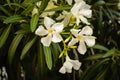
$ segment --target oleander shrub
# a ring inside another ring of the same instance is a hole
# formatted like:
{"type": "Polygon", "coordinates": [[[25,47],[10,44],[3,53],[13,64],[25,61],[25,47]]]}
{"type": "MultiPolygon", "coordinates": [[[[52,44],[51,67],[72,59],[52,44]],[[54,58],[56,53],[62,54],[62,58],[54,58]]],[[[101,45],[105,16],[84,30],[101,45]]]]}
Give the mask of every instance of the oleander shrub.
{"type": "Polygon", "coordinates": [[[0,3],[0,80],[58,80],[120,80],[120,40],[120,0],[1,0],[0,3]]]}

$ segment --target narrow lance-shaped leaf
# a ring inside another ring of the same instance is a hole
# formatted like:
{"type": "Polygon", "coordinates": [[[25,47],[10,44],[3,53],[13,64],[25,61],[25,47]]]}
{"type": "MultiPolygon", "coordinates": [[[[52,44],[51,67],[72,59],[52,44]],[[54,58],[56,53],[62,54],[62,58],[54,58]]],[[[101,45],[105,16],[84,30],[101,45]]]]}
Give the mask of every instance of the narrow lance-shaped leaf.
{"type": "Polygon", "coordinates": [[[15,15],[11,16],[4,20],[4,23],[8,24],[9,23],[19,22],[20,20],[24,20],[22,19],[24,18],[19,15],[15,15]]]}
{"type": "Polygon", "coordinates": [[[37,36],[36,36],[26,44],[22,51],[20,58],[22,60],[26,54],[32,46],[36,40],[37,38],[37,36]]]}
{"type": "Polygon", "coordinates": [[[13,9],[11,5],[10,6],[11,1],[10,0],[6,0],[8,5],[11,9],[13,9]]]}
{"type": "Polygon", "coordinates": [[[39,16],[46,7],[49,1],[50,0],[43,0],[38,10],[38,13],[34,14],[31,19],[30,22],[30,27],[32,32],[34,32],[37,26],[38,20],[39,20],[39,16]],[[40,13],[39,14],[39,12],[40,12],[40,13]]]}
{"type": "Polygon", "coordinates": [[[43,46],[45,47],[43,47],[45,58],[47,65],[50,70],[52,69],[52,58],[51,51],[50,47],[43,46]]]}
{"type": "Polygon", "coordinates": [[[108,67],[103,69],[97,74],[97,76],[93,79],[96,80],[104,80],[106,73],[108,69],[108,67]]]}
{"type": "Polygon", "coordinates": [[[108,52],[104,54],[103,58],[105,58],[113,55],[114,53],[115,55],[116,49],[114,48],[108,51],[108,52]]]}
{"type": "Polygon", "coordinates": [[[93,75],[97,73],[95,73],[96,69],[97,71],[99,67],[103,65],[103,63],[104,63],[110,59],[105,58],[107,59],[100,60],[102,61],[99,61],[92,66],[83,73],[83,75],[82,75],[80,80],[89,80],[92,76],[93,75]],[[91,74],[92,74],[92,75],[91,75],[91,74]]]}
{"type": "Polygon", "coordinates": [[[8,58],[9,64],[11,64],[14,56],[17,48],[24,34],[19,34],[17,35],[16,35],[11,44],[9,48],[8,54],[8,58]]]}
{"type": "Polygon", "coordinates": [[[105,4],[105,1],[103,0],[99,0],[92,6],[100,6],[105,4]]]}
{"type": "Polygon", "coordinates": [[[97,44],[93,46],[94,49],[98,49],[106,51],[109,51],[109,49],[101,45],[97,44]]]}
{"type": "Polygon", "coordinates": [[[45,9],[47,5],[50,0],[42,0],[41,4],[38,11],[39,11],[41,14],[43,10],[44,12],[44,8],[45,9]]]}
{"type": "Polygon", "coordinates": [[[21,15],[27,15],[28,14],[33,10],[34,6],[35,5],[30,4],[32,5],[30,5],[23,11],[22,11],[21,15]]]}
{"type": "Polygon", "coordinates": [[[29,6],[38,1],[39,0],[23,0],[22,4],[20,5],[23,5],[25,7],[29,6]]]}
{"type": "Polygon", "coordinates": [[[6,27],[2,34],[0,38],[0,48],[4,45],[9,35],[11,28],[12,24],[11,24],[7,27],[6,27]]]}
{"type": "Polygon", "coordinates": [[[56,61],[59,57],[59,53],[61,52],[61,48],[60,48],[59,44],[55,43],[52,43],[51,49],[53,49],[51,51],[53,54],[52,53],[54,62],[56,62],[56,61]]]}
{"type": "Polygon", "coordinates": [[[39,40],[38,45],[38,64],[37,62],[38,66],[38,72],[39,74],[37,75],[42,75],[37,78],[40,78],[44,75],[46,71],[45,58],[43,51],[43,47],[41,43],[40,42],[39,40]]]}
{"type": "Polygon", "coordinates": [[[0,10],[6,14],[6,15],[10,16],[11,15],[1,4],[0,6],[0,10]]]}
{"type": "Polygon", "coordinates": [[[38,13],[33,15],[31,20],[30,23],[30,28],[32,32],[34,32],[37,26],[37,25],[39,18],[39,14],[38,13]]]}
{"type": "Polygon", "coordinates": [[[102,56],[105,54],[94,54],[96,55],[92,55],[85,58],[84,60],[96,60],[104,57],[102,56]]]}

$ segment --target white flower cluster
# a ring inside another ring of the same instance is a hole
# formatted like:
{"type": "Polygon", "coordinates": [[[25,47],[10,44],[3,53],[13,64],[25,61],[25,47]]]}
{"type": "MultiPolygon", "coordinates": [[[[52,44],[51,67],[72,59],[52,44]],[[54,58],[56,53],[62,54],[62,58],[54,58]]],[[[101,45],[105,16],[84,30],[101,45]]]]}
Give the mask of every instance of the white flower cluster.
{"type": "MultiPolygon", "coordinates": [[[[74,2],[71,0],[67,0],[65,1],[69,4],[67,5],[73,5],[69,12],[64,10],[63,11],[57,18],[56,16],[56,21],[49,17],[47,16],[54,15],[55,12],[54,11],[50,12],[43,12],[41,15],[41,17],[44,17],[44,25],[41,25],[36,29],[35,34],[41,37],[41,42],[43,45],[44,46],[50,46],[50,45],[52,42],[57,43],[63,41],[64,41],[62,37],[61,33],[64,29],[65,26],[69,27],[71,23],[72,25],[73,26],[80,26],[80,23],[87,25],[82,28],[83,29],[72,27],[70,30],[70,34],[74,35],[70,38],[67,46],[78,46],[77,49],[80,54],[85,54],[87,50],[86,45],[90,47],[92,47],[95,43],[95,38],[96,37],[92,36],[93,32],[93,30],[90,26],[90,22],[87,19],[92,17],[92,10],[90,9],[91,7],[90,5],[86,4],[86,2],[82,0],[74,0],[74,2]],[[55,22],[57,21],[62,21],[60,22],[55,22]],[[79,45],[75,44],[78,43],[79,45]]],[[[68,55],[66,55],[66,61],[62,64],[64,65],[60,68],[59,72],[64,74],[65,72],[70,73],[72,72],[72,68],[76,70],[80,70],[79,69],[81,65],[81,61],[80,63],[79,60],[74,60],[70,59],[68,55]]],[[[57,2],[57,0],[50,0],[46,9],[50,9],[58,7],[59,6],[54,5],[52,1],[57,2]]],[[[34,12],[34,10],[32,14],[34,14],[38,11],[34,12]]]]}

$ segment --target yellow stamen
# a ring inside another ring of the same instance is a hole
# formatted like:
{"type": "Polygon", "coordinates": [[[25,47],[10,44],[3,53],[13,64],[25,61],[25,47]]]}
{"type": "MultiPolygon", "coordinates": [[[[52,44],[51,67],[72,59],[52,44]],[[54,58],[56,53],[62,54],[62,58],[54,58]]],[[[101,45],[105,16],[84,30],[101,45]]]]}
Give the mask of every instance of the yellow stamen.
{"type": "Polygon", "coordinates": [[[50,28],[49,30],[48,28],[48,33],[53,33],[54,31],[54,29],[50,28]]]}
{"type": "Polygon", "coordinates": [[[80,36],[79,34],[77,37],[78,40],[81,40],[82,38],[81,34],[80,36]]]}

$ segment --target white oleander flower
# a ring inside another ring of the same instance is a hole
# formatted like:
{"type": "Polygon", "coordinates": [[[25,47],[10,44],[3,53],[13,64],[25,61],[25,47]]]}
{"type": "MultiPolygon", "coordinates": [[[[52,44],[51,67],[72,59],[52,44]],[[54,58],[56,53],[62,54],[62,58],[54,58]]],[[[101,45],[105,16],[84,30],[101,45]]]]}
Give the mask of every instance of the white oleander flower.
{"type": "Polygon", "coordinates": [[[79,69],[81,65],[81,64],[78,60],[74,60],[70,59],[67,55],[66,60],[63,65],[60,69],[59,72],[63,74],[65,74],[67,71],[67,73],[71,73],[72,72],[72,68],[76,70],[80,70],[79,69]]]}
{"type": "MultiPolygon", "coordinates": [[[[51,0],[50,0],[45,10],[54,9],[52,8],[57,8],[59,6],[54,5],[53,1],[51,0]]],[[[54,14],[56,12],[54,11],[49,11],[47,12],[48,11],[44,12],[40,15],[43,17],[50,16],[54,14]]]]}
{"type": "Polygon", "coordinates": [[[39,26],[35,32],[35,34],[40,36],[45,36],[45,37],[41,38],[41,41],[44,46],[49,46],[51,44],[51,42],[57,43],[57,42],[61,42],[63,40],[62,37],[61,37],[60,32],[62,32],[63,28],[64,27],[62,23],[55,23],[55,21],[48,17],[46,17],[44,18],[44,25],[45,25],[45,28],[42,25],[39,26]],[[45,35],[46,35],[46,36],[45,35]]]}
{"type": "Polygon", "coordinates": [[[32,17],[34,14],[38,13],[38,8],[37,7],[40,7],[41,4],[41,1],[36,2],[36,6],[33,8],[33,10],[32,10],[32,17]],[[36,6],[38,6],[36,7],[36,6]]]}
{"type": "Polygon", "coordinates": [[[95,43],[95,37],[90,35],[94,34],[93,33],[93,31],[91,27],[87,26],[83,27],[82,31],[81,29],[77,30],[79,29],[71,29],[71,32],[74,36],[70,42],[69,41],[68,46],[70,46],[74,45],[79,42],[79,45],[77,49],[80,54],[85,54],[85,53],[87,50],[85,44],[85,42],[87,46],[92,47],[95,43]],[[75,37],[75,38],[74,39],[74,37],[75,37]]]}
{"type": "Polygon", "coordinates": [[[63,18],[63,22],[64,26],[68,25],[70,20],[71,13],[66,11],[63,11],[62,14],[61,14],[55,19],[58,20],[62,20],[63,18]]]}
{"type": "Polygon", "coordinates": [[[92,14],[92,10],[89,9],[91,8],[90,5],[86,4],[83,0],[77,1],[79,0],[76,0],[76,2],[73,7],[72,6],[71,12],[76,19],[76,23],[78,26],[81,21],[86,24],[90,24],[87,19],[87,18],[91,18],[92,14]]]}

